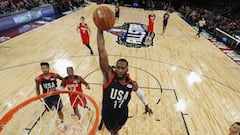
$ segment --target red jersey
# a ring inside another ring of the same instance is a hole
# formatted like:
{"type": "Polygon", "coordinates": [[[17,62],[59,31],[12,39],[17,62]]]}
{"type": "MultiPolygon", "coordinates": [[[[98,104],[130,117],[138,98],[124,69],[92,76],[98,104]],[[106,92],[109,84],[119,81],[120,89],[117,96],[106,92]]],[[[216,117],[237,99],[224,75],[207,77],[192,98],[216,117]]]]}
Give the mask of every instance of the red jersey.
{"type": "Polygon", "coordinates": [[[150,14],[148,18],[149,18],[148,27],[148,32],[153,32],[154,25],[155,15],[156,14],[150,14]]]}
{"type": "Polygon", "coordinates": [[[69,80],[69,78],[67,77],[65,77],[65,81],[67,89],[69,90],[82,92],[81,84],[78,80],[79,76],[75,75],[74,74],[74,79],[73,80],[69,80]]]}
{"type": "Polygon", "coordinates": [[[89,40],[89,31],[88,33],[89,28],[87,24],[85,23],[80,23],[79,27],[80,33],[82,40],[83,44],[85,44],[85,45],[90,43],[89,40]]]}
{"type": "MultiPolygon", "coordinates": [[[[81,84],[78,79],[80,77],[76,75],[74,75],[74,79],[73,80],[69,80],[69,78],[67,77],[65,77],[65,83],[68,90],[83,92],[81,86],[81,84]]],[[[78,94],[76,94],[70,93],[69,95],[71,104],[73,107],[77,107],[78,104],[86,106],[86,98],[83,96],[82,95],[78,96],[78,94]]]]}

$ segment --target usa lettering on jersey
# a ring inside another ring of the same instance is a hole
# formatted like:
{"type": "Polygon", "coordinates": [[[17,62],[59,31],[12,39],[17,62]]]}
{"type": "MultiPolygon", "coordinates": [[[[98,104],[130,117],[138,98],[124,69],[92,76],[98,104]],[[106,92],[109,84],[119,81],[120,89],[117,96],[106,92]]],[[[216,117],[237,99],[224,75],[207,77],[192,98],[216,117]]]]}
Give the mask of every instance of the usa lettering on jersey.
{"type": "Polygon", "coordinates": [[[55,89],[56,89],[55,83],[53,82],[47,82],[49,83],[44,83],[42,84],[44,89],[48,91],[46,92],[50,92],[54,90],[55,89]]]}
{"type": "Polygon", "coordinates": [[[113,88],[111,88],[110,97],[110,99],[114,100],[114,107],[113,107],[114,109],[119,108],[121,108],[122,104],[126,101],[129,95],[129,91],[120,90],[113,88]]]}

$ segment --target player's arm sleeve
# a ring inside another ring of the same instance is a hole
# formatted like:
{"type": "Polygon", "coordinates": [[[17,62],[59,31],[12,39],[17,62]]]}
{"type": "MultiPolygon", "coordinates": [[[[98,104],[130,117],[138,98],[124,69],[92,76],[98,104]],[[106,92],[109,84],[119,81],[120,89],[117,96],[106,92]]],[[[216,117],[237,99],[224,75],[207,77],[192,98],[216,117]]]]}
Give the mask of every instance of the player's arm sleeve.
{"type": "Polygon", "coordinates": [[[141,89],[139,87],[136,91],[136,94],[138,97],[142,102],[145,106],[148,105],[147,101],[141,89]]]}
{"type": "Polygon", "coordinates": [[[142,91],[138,86],[137,82],[134,81],[133,83],[135,92],[137,96],[142,102],[146,107],[148,104],[146,99],[142,91]]]}

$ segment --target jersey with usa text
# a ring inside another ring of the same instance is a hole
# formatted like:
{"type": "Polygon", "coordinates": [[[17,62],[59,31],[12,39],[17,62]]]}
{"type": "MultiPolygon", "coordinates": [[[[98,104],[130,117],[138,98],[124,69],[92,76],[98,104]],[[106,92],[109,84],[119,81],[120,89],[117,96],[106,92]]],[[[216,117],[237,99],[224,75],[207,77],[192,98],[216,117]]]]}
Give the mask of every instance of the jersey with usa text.
{"type": "MultiPolygon", "coordinates": [[[[43,74],[40,74],[39,76],[39,80],[40,78],[39,84],[41,84],[43,90],[43,94],[44,93],[50,92],[56,90],[57,84],[57,80],[55,76],[56,76],[55,73],[50,73],[50,77],[49,78],[45,78],[43,74]]],[[[59,95],[54,95],[56,96],[50,96],[53,97],[59,97],[59,95]]]]}
{"type": "Polygon", "coordinates": [[[50,73],[50,77],[49,78],[45,78],[43,74],[39,75],[40,80],[39,83],[41,84],[43,91],[43,93],[50,92],[54,90],[56,90],[57,85],[57,81],[55,75],[55,73],[50,73]]]}
{"type": "Polygon", "coordinates": [[[133,86],[133,83],[128,73],[127,76],[127,81],[123,83],[124,82],[120,82],[116,77],[116,75],[117,74],[113,73],[110,78],[108,82],[108,83],[103,86],[103,102],[102,100],[103,108],[103,113],[108,113],[106,114],[119,112],[124,111],[126,111],[128,108],[128,104],[131,98],[131,94],[133,86]]]}

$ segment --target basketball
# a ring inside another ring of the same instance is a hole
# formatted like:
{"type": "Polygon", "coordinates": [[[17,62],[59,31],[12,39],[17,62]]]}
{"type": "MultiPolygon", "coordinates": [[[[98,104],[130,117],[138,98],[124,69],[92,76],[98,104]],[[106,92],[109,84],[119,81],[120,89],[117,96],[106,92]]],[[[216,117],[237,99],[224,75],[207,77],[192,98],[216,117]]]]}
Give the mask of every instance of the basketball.
{"type": "Polygon", "coordinates": [[[94,23],[98,29],[103,30],[108,30],[112,28],[114,26],[115,22],[115,17],[114,13],[109,7],[105,6],[100,6],[96,8],[93,13],[93,19],[94,23]]]}

